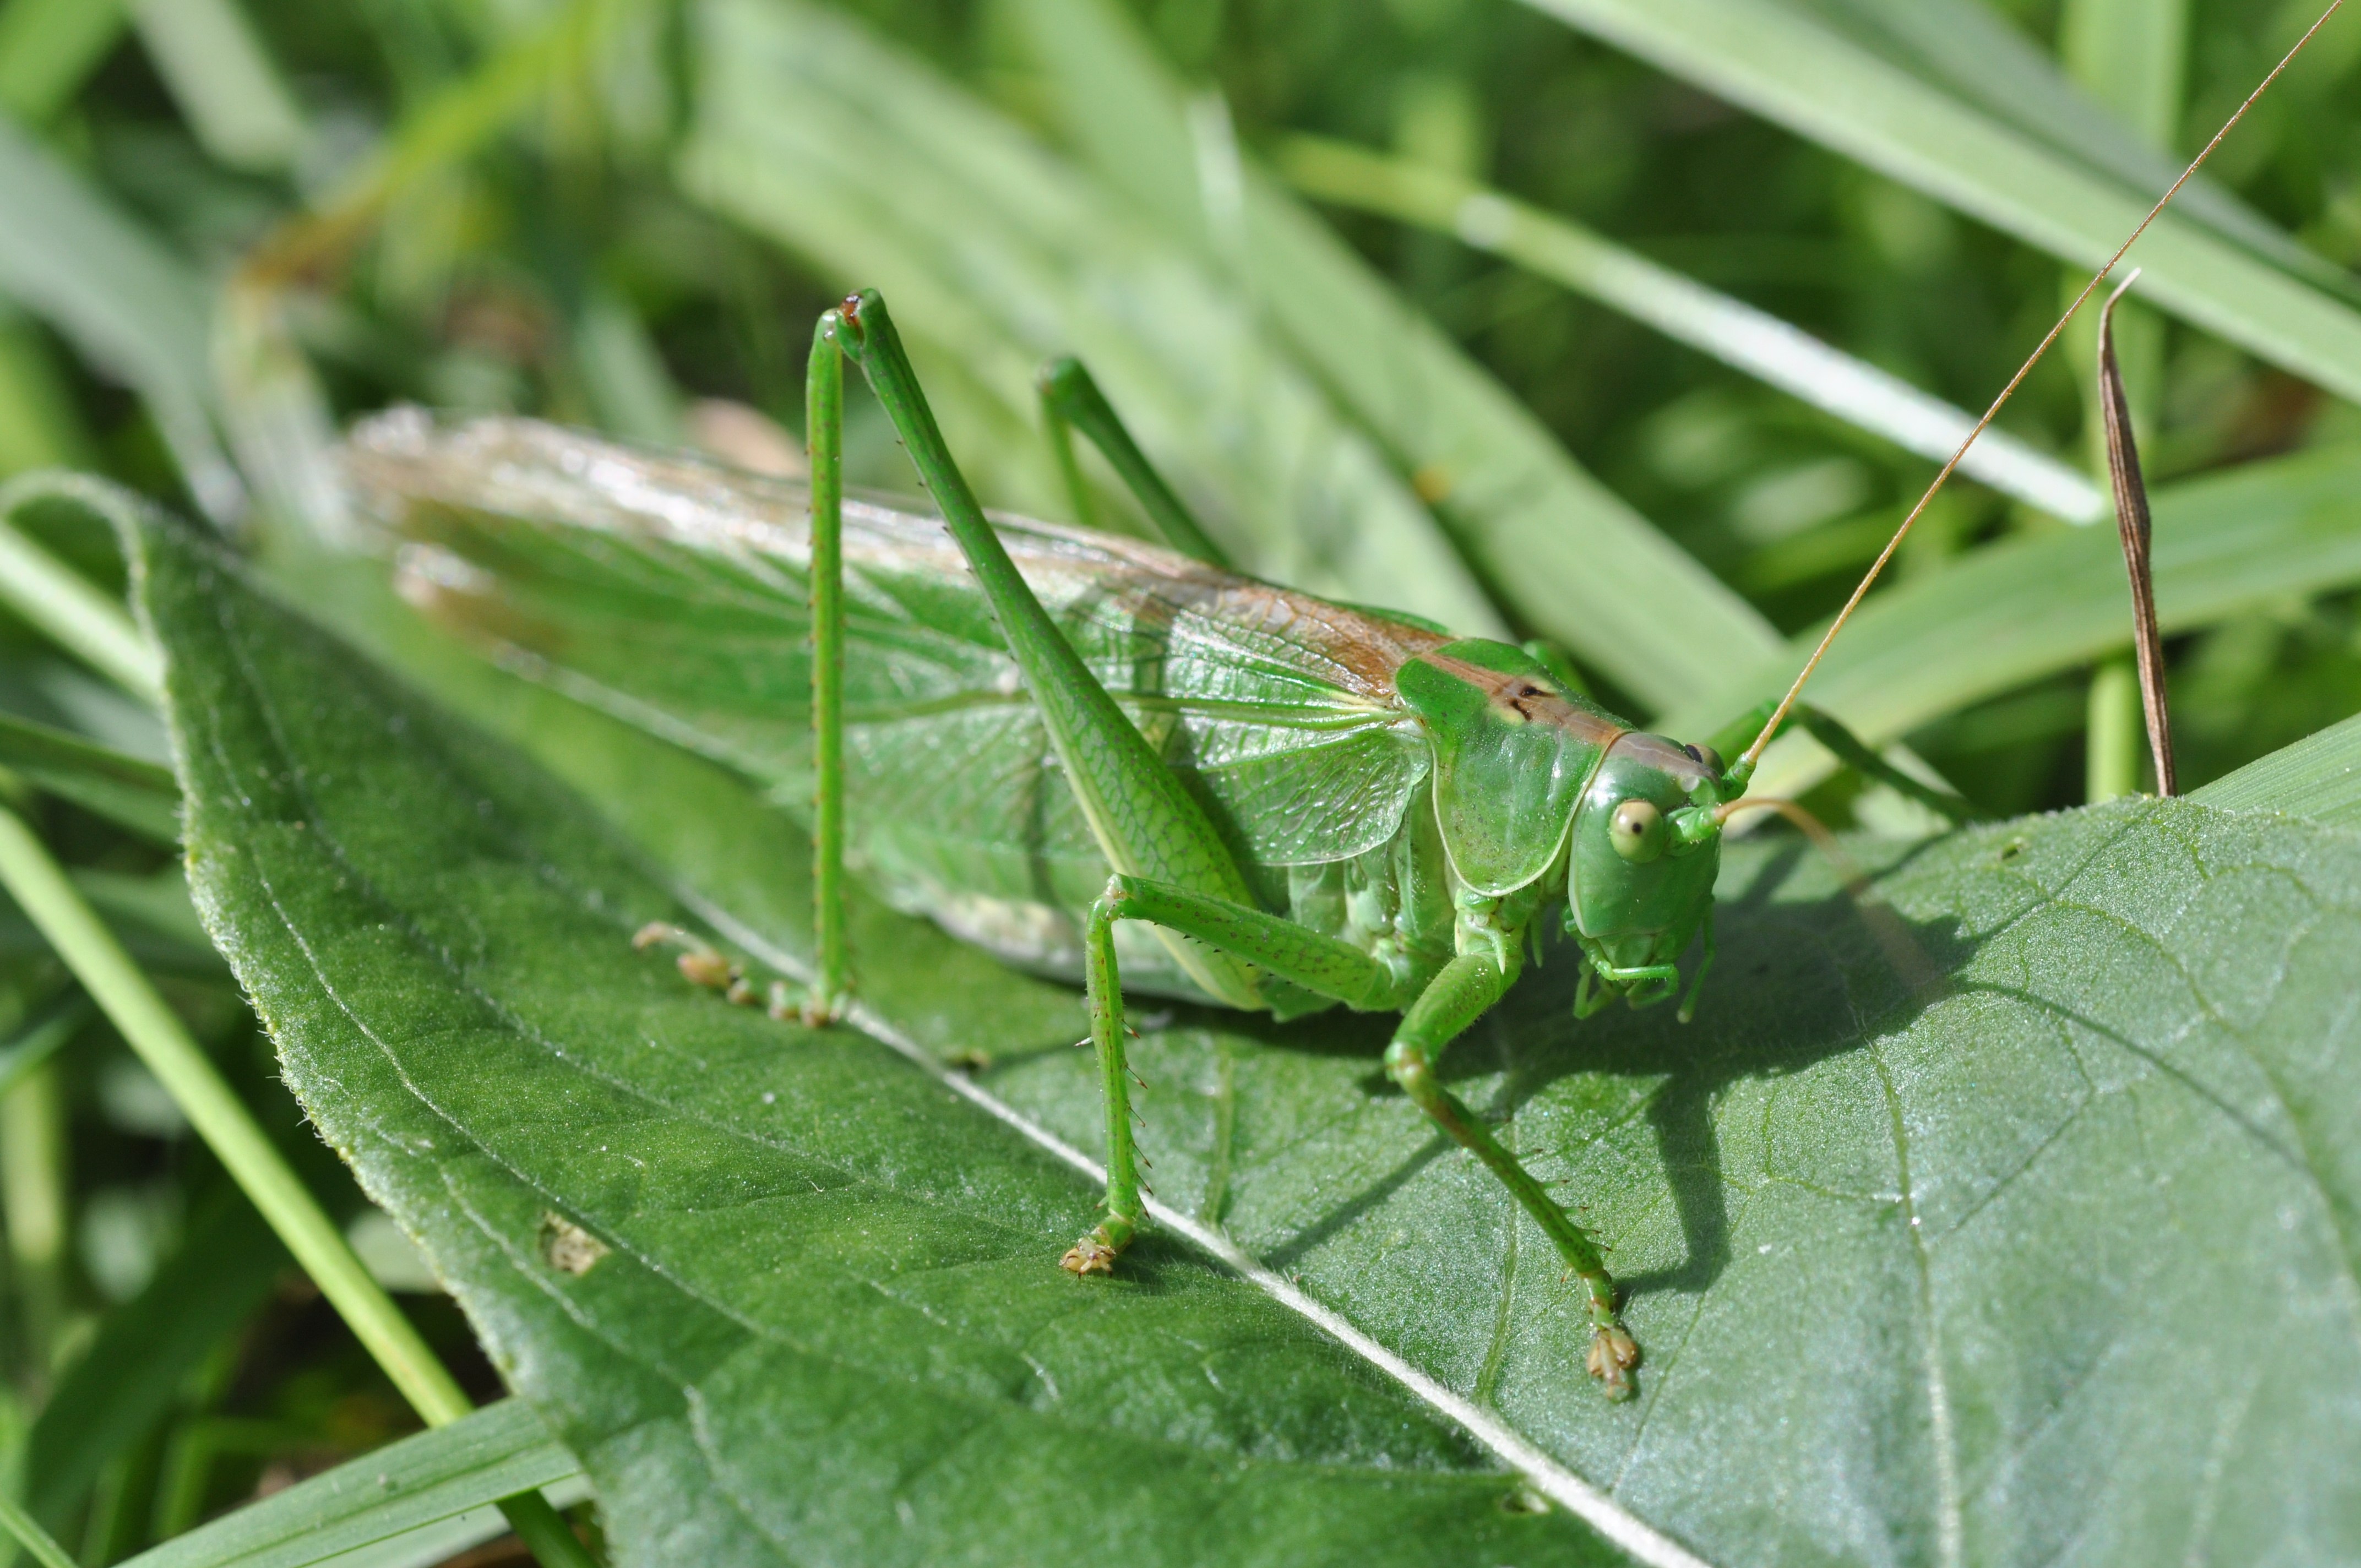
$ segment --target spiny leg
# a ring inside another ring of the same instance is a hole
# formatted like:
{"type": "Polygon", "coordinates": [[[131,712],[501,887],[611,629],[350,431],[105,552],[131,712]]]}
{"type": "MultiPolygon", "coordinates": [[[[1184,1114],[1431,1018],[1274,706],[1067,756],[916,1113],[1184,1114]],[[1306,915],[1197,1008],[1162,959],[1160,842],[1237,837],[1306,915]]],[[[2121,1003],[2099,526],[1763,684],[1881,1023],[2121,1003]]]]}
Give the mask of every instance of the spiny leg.
{"type": "Polygon", "coordinates": [[[1077,429],[1098,448],[1173,548],[1214,566],[1229,568],[1230,563],[1147,458],[1084,367],[1071,356],[1045,363],[1036,378],[1050,438],[1073,498],[1080,522],[1091,526],[1093,510],[1069,433],[1077,429]]]}
{"type": "MultiPolygon", "coordinates": [[[[842,732],[843,625],[841,532],[843,353],[838,345],[840,313],[832,310],[819,317],[807,363],[807,402],[810,551],[808,587],[813,648],[812,685],[814,775],[813,841],[817,973],[813,985],[799,990],[775,981],[768,990],[772,1015],[818,1027],[841,1015],[851,999],[844,845],[844,785],[842,732]]],[[[684,976],[745,1005],[760,999],[740,968],[695,935],[669,923],[656,922],[641,928],[633,939],[637,948],[664,944],[681,948],[676,963],[684,976]]]]}
{"type": "MultiPolygon", "coordinates": [[[[835,341],[862,367],[987,599],[1071,789],[1112,871],[1167,881],[1249,908],[1255,903],[1251,888],[1209,816],[1082,659],[1020,574],[948,449],[883,301],[873,291],[849,297],[840,310],[835,341]]],[[[1180,943],[1174,957],[1201,987],[1231,1005],[1252,1009],[1262,1004],[1251,970],[1217,952],[1180,943]]]]}
{"type": "Polygon", "coordinates": [[[848,948],[844,847],[842,530],[842,356],[837,343],[840,313],[830,310],[818,322],[807,364],[807,412],[810,529],[809,596],[814,655],[812,679],[815,782],[813,835],[818,978],[803,1010],[806,1022],[817,1025],[838,1017],[849,1003],[851,985],[848,948]]]}
{"type": "Polygon", "coordinates": [[[1092,908],[1085,938],[1085,986],[1091,1021],[1091,1037],[1101,1070],[1105,1126],[1106,1189],[1102,1217],[1096,1225],[1062,1255],[1060,1266],[1079,1277],[1113,1271],[1114,1262],[1137,1234],[1144,1214],[1129,1095],[1129,1071],[1124,1043],[1127,1034],[1112,932],[1116,915],[1104,896],[1092,908]]]}
{"type": "Polygon", "coordinates": [[[1616,1398],[1631,1392],[1628,1372],[1639,1363],[1638,1347],[1616,1314],[1614,1283],[1597,1244],[1465,1104],[1442,1086],[1433,1068],[1445,1045],[1501,998],[1512,978],[1488,956],[1466,953],[1453,959],[1411,1006],[1384,1058],[1388,1074],[1448,1135],[1477,1156],[1538,1223],[1587,1291],[1593,1338],[1586,1366],[1616,1398]]]}
{"type": "Polygon", "coordinates": [[[695,985],[723,992],[730,1000],[742,1004],[750,996],[741,967],[691,931],[669,922],[657,921],[646,923],[634,933],[632,946],[640,950],[660,946],[676,948],[675,965],[681,975],[695,985]]]}
{"type": "Polygon", "coordinates": [[[1686,1024],[1692,1021],[1707,974],[1712,968],[1717,953],[1714,905],[1708,904],[1700,932],[1701,950],[1698,963],[1684,996],[1676,1015],[1678,1023],[1686,1024]]]}
{"type": "MultiPolygon", "coordinates": [[[[1071,791],[1111,868],[1251,912],[1255,899],[1247,880],[1202,806],[1082,660],[1018,571],[948,449],[881,297],[868,291],[848,298],[826,334],[862,367],[986,598],[1071,791]]],[[[1137,1229],[1141,1211],[1121,1047],[1123,1025],[1108,916],[1093,923],[1100,937],[1085,961],[1094,979],[1093,1028],[1107,1081],[1109,1200],[1106,1222],[1069,1256],[1077,1272],[1104,1270],[1137,1229]]],[[[1173,957],[1206,992],[1235,1006],[1263,1006],[1255,969],[1219,948],[1173,938],[1173,957]]]]}
{"type": "Polygon", "coordinates": [[[1451,1137],[1477,1155],[1540,1225],[1587,1291],[1594,1336],[1587,1365],[1615,1398],[1626,1395],[1640,1353],[1615,1313],[1613,1281],[1597,1245],[1466,1105],[1443,1088],[1433,1069],[1444,1047],[1500,998],[1514,977],[1488,956],[1455,957],[1413,1000],[1391,970],[1358,948],[1266,913],[1148,879],[1117,875],[1093,908],[1084,939],[1093,1036],[1105,1084],[1110,1152],[1107,1218],[1067,1255],[1065,1266],[1078,1273],[1104,1271],[1134,1232],[1141,1209],[1130,1126],[1123,1013],[1111,930],[1118,919],[1141,919],[1219,946],[1284,980],[1363,1010],[1410,1006],[1384,1058],[1389,1075],[1451,1137]]]}
{"type": "Polygon", "coordinates": [[[1082,469],[1072,436],[1073,424],[1062,410],[1055,389],[1064,366],[1080,368],[1078,361],[1067,358],[1047,362],[1037,374],[1037,389],[1040,398],[1045,433],[1069,495],[1076,525],[1088,529],[1100,529],[1097,503],[1089,482],[1082,469]]]}

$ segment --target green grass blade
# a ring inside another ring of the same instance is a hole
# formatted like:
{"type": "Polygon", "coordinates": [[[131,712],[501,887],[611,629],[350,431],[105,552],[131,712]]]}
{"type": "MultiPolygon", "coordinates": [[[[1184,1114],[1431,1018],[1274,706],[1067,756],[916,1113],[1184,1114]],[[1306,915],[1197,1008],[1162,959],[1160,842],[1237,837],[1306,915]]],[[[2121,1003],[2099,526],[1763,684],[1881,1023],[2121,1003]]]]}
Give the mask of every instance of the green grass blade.
{"type": "MultiPolygon", "coordinates": [[[[1741,301],[1712,291],[1580,225],[1440,170],[1322,138],[1295,137],[1281,149],[1281,168],[1297,187],[1314,198],[1380,214],[1454,236],[1608,305],[1840,419],[1938,463],[1948,461],[1974,426],[1976,418],[1741,301]]],[[[1986,431],[1960,464],[1961,472],[2062,520],[2085,524],[2106,515],[2106,499],[2083,474],[2000,431],[1986,431]]]]}
{"type": "Polygon", "coordinates": [[[404,115],[397,132],[345,173],[310,217],[293,222],[269,240],[247,268],[280,276],[294,275],[324,258],[335,258],[378,216],[391,195],[475,154],[527,112],[544,102],[553,82],[566,81],[600,20],[620,8],[574,0],[536,14],[469,73],[439,88],[430,98],[404,115]]]}
{"type": "Polygon", "coordinates": [[[235,278],[218,295],[214,385],[226,433],[255,499],[249,524],[256,537],[298,526],[327,540],[350,537],[343,497],[322,456],[335,437],[336,419],[316,373],[288,324],[285,298],[268,287],[251,287],[235,278]]]}
{"type": "Polygon", "coordinates": [[[10,0],[0,15],[0,107],[24,123],[37,126],[47,122],[74,96],[120,38],[126,25],[122,0],[10,0]]]}
{"type": "Polygon", "coordinates": [[[2188,0],[2071,0],[2061,15],[2059,53],[2069,71],[2149,144],[2169,145],[2180,119],[2191,21],[2188,0]]]}
{"type": "Polygon", "coordinates": [[[0,1493],[0,1529],[27,1549],[44,1568],[79,1568],[72,1558],[34,1520],[11,1498],[0,1493]]]}
{"type": "Polygon", "coordinates": [[[300,1568],[333,1562],[340,1568],[382,1568],[436,1563],[507,1528],[490,1504],[501,1497],[546,1486],[569,1498],[582,1495],[579,1465],[522,1399],[504,1399],[449,1424],[386,1446],[132,1558],[124,1568],[300,1568]]]}
{"type": "Polygon", "coordinates": [[[218,160],[236,168],[274,172],[291,169],[310,139],[302,110],[236,0],[131,0],[134,21],[148,53],[202,145],[218,160]]]}
{"type": "Polygon", "coordinates": [[[315,210],[290,220],[253,252],[220,294],[214,367],[217,393],[237,455],[258,496],[261,529],[348,544],[348,519],[326,455],[335,439],[335,417],[327,395],[289,323],[285,280],[318,267],[339,267],[392,202],[476,156],[546,99],[554,84],[567,82],[598,22],[616,8],[577,2],[537,16],[499,44],[474,71],[440,87],[402,118],[393,134],[342,178],[315,210]]]}
{"type": "MultiPolygon", "coordinates": [[[[2072,161],[1773,0],[1529,0],[1540,8],[1608,39],[1716,93],[2070,262],[2095,269],[2131,234],[2161,190],[2132,187],[2072,161]]],[[[2146,300],[2342,397],[2361,400],[2361,313],[2189,217],[2167,209],[2134,252],[2146,300]]]]}
{"type": "Polygon", "coordinates": [[[1200,190],[1200,170],[1224,165],[1226,119],[1210,100],[1191,103],[1126,16],[1096,0],[1028,0],[1018,9],[1029,47],[1049,71],[1054,109],[1066,135],[1101,172],[1165,230],[1229,269],[1352,413],[1418,486],[1491,589],[1524,620],[1653,707],[1669,706],[1714,685],[1729,666],[1750,664],[1773,645],[1774,633],[1760,614],[1579,466],[1546,428],[1285,191],[1251,167],[1235,169],[1236,213],[1222,218],[1227,196],[1200,190]]]}
{"type": "MultiPolygon", "coordinates": [[[[1808,690],[1812,701],[1834,712],[1866,740],[1882,745],[1943,714],[2130,645],[2129,592],[2113,530],[2065,530],[1987,547],[1935,576],[1900,585],[1870,599],[1832,649],[1808,690]]],[[[2154,570],[2159,618],[2168,633],[2211,624],[2256,605],[2361,582],[2361,451],[2346,448],[2250,464],[2219,476],[2181,482],[2154,493],[2154,570]]],[[[1784,652],[1675,717],[1675,733],[1709,733],[1729,717],[1784,690],[1817,638],[1817,627],[1784,652]]],[[[1801,756],[1773,750],[1758,778],[1758,789],[1775,795],[1799,787],[1801,756]]]]}
{"type": "Polygon", "coordinates": [[[68,800],[158,844],[177,843],[179,788],[169,769],[50,727],[0,712],[0,764],[43,790],[68,800]]]}
{"type": "Polygon", "coordinates": [[[63,1047],[94,1014],[86,997],[75,995],[51,1006],[47,1012],[0,1047],[0,1101],[18,1083],[63,1047]]]}
{"type": "Polygon", "coordinates": [[[107,1314],[89,1347],[54,1390],[30,1431],[23,1497],[35,1516],[61,1527],[109,1460],[137,1440],[179,1400],[185,1378],[214,1347],[260,1304],[289,1257],[250,1203],[236,1191],[221,1188],[191,1219],[181,1245],[137,1297],[107,1314]]]}
{"type": "Polygon", "coordinates": [[[203,509],[216,521],[236,516],[243,504],[243,488],[216,439],[211,418],[209,302],[191,269],[136,221],[6,120],[0,120],[0,291],[60,331],[98,371],[134,388],[146,402],[203,509]]]}
{"type": "Polygon", "coordinates": [[[17,510],[34,501],[60,499],[82,506],[121,529],[147,504],[135,494],[103,480],[70,474],[35,473],[0,486],[0,601],[132,695],[155,707],[162,702],[162,657],[117,601],[102,593],[8,523],[17,510]]]}
{"type": "Polygon", "coordinates": [[[1198,259],[1136,220],[1098,183],[951,83],[839,16],[797,5],[715,0],[697,10],[703,71],[697,124],[678,172],[692,195],[818,262],[832,279],[879,288],[891,303],[952,448],[981,492],[1017,508],[1062,514],[1061,486],[1039,420],[1033,374],[1043,361],[1067,352],[1082,357],[1148,454],[1224,548],[1257,574],[1353,601],[1396,606],[1470,633],[1500,633],[1502,618],[1385,455],[1338,413],[1316,377],[1258,323],[1246,298],[1198,259]]]}
{"type": "MultiPolygon", "coordinates": [[[[219,1073],[21,817],[0,808],[0,881],[151,1071],[396,1387],[431,1425],[455,1421],[472,1408],[464,1392],[366,1268],[219,1073]]],[[[502,1511],[547,1568],[589,1563],[588,1556],[544,1498],[529,1494],[503,1499],[502,1511]]]]}
{"type": "Polygon", "coordinates": [[[148,875],[77,867],[70,874],[75,887],[104,917],[135,933],[143,932],[161,944],[178,945],[188,956],[210,959],[216,956],[191,899],[183,872],[177,867],[170,866],[148,875]]]}
{"type": "Polygon", "coordinates": [[[677,444],[681,441],[683,400],[645,326],[625,299],[610,287],[599,286],[589,290],[574,324],[574,350],[601,425],[626,439],[655,444],[677,444]]]}
{"type": "Polygon", "coordinates": [[[181,1023],[20,817],[0,810],[0,881],[189,1118],[192,1125],[402,1393],[430,1422],[452,1421],[470,1409],[465,1396],[408,1321],[368,1277],[349,1246],[181,1023]]]}
{"type": "MultiPolygon", "coordinates": [[[[2135,191],[2160,192],[2182,172],[2186,161],[2169,155],[2179,124],[2152,117],[2160,100],[2151,95],[2139,112],[2115,94],[2091,95],[2014,25],[1980,0],[1797,0],[1798,5],[1849,38],[2042,144],[2057,155],[2135,191]]],[[[2301,243],[2202,172],[2176,198],[2175,208],[2277,265],[2350,302],[2359,291],[2351,274],[2301,243]]],[[[2119,25],[2138,30],[2130,52],[2149,56],[2138,69],[2153,82],[2162,60],[2152,52],[2169,40],[2171,18],[2137,16],[2138,1],[2101,0],[2122,18],[2120,23],[2093,16],[2060,22],[2061,50],[2081,47],[2076,35],[2096,23],[2103,32],[2119,25]]],[[[2177,104],[2180,83],[2176,73],[2171,88],[2177,104]]]]}
{"type": "Polygon", "coordinates": [[[2356,716],[2254,762],[2191,793],[2189,798],[2207,805],[2233,808],[2270,808],[2340,828],[2361,828],[2361,716],[2356,716]]]}

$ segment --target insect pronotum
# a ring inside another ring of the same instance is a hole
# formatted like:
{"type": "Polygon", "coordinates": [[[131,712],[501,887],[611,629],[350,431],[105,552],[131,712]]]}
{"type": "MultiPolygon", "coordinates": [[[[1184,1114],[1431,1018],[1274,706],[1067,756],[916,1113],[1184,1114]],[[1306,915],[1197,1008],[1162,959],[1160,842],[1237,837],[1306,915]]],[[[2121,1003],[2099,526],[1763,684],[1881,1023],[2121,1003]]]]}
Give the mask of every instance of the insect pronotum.
{"type": "MultiPolygon", "coordinates": [[[[1785,696],[1714,738],[1741,756],[1640,731],[1578,694],[1545,653],[1319,599],[1231,573],[1076,363],[1044,371],[1043,405],[1067,475],[1076,429],[1104,453],[1176,548],[983,513],[942,438],[881,297],[861,292],[820,318],[808,367],[809,483],[745,476],[694,457],[630,451],[526,420],[445,423],[405,409],[357,428],[346,460],[358,491],[407,540],[405,584],[435,609],[534,658],[563,687],[775,784],[811,789],[816,863],[817,982],[774,1005],[825,1023],[852,993],[844,912],[848,861],[887,898],[1016,963],[1082,978],[1104,1091],[1106,1190],[1101,1219],[1060,1260],[1078,1277],[1111,1271],[1145,1217],[1126,1064],[1125,986],[1290,1016],[1334,1005],[1400,1014],[1385,1071],[1440,1128],[1482,1160],[1549,1237],[1587,1299],[1590,1372],[1620,1396],[1639,1359],[1598,1244],[1438,1077],[1441,1053],[1517,981],[1536,922],[1554,916],[1582,954],[1576,1014],[1680,998],[1686,1018],[1713,961],[1713,895],[1724,826],[1744,797],[1761,751],[1792,713],[1855,763],[1951,810],[1797,699],[1818,652],[1785,696]],[[857,364],[897,429],[940,519],[845,497],[841,478],[843,362],[857,364]]],[[[750,1001],[749,983],[697,940],[664,927],[690,977],[750,1001]]],[[[2059,332],[2054,328],[1976,427],[1980,433],[2059,332]]],[[[1895,547],[1890,543],[1828,633],[1833,639],[1895,547]]]]}

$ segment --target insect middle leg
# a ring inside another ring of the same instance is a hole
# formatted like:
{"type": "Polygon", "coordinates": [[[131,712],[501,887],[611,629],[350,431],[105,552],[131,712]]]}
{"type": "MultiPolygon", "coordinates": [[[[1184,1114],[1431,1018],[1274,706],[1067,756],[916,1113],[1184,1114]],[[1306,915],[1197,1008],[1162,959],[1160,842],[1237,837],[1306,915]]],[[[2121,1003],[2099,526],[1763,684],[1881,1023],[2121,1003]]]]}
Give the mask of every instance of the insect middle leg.
{"type": "Polygon", "coordinates": [[[1112,928],[1118,919],[1141,919],[1220,947],[1272,974],[1361,1011],[1408,1007],[1384,1058],[1387,1074],[1446,1135],[1477,1156],[1541,1227],[1586,1291],[1593,1335],[1587,1367],[1616,1398],[1627,1393],[1639,1350],[1616,1312],[1615,1285],[1598,1244],[1465,1103],[1444,1088],[1434,1068],[1445,1047],[1500,999],[1517,976],[1490,954],[1460,953],[1420,989],[1359,949],[1271,915],[1145,879],[1116,875],[1093,909],[1085,935],[1085,961],[1093,1028],[1105,1085],[1110,1152],[1108,1214],[1062,1261],[1077,1274],[1106,1270],[1136,1229],[1140,1210],[1128,1104],[1122,1003],[1112,928]]]}
{"type": "Polygon", "coordinates": [[[1214,566],[1229,567],[1229,561],[1147,458],[1082,364],[1069,355],[1043,365],[1037,378],[1048,433],[1078,511],[1078,520],[1087,526],[1093,522],[1087,485],[1075,458],[1070,431],[1079,430],[1097,447],[1174,549],[1214,566]]]}

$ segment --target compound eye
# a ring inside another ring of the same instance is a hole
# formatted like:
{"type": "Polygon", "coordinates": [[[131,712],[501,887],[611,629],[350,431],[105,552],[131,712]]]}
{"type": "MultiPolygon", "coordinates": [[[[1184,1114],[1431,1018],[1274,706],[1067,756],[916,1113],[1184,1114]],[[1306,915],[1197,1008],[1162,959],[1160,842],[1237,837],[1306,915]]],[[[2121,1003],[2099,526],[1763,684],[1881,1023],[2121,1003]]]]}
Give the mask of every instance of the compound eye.
{"type": "Polygon", "coordinates": [[[1693,744],[1683,747],[1685,751],[1697,761],[1710,777],[1719,779],[1726,771],[1722,759],[1715,749],[1709,746],[1693,744]]]}
{"type": "Polygon", "coordinates": [[[1639,863],[1653,861],[1664,850],[1667,828],[1657,806],[1644,799],[1629,799],[1617,806],[1610,819],[1609,839],[1617,853],[1629,861],[1639,863]]]}

